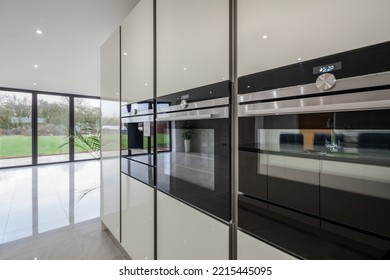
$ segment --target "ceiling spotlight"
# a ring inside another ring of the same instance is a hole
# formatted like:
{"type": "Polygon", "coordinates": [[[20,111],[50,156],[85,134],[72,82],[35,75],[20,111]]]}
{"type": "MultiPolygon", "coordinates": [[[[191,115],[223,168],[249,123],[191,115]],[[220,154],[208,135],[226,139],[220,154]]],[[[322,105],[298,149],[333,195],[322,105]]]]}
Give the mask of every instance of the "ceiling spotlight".
{"type": "Polygon", "coordinates": [[[298,61],[301,61],[303,59],[301,58],[297,58],[298,61]]]}
{"type": "Polygon", "coordinates": [[[42,30],[38,29],[37,28],[36,32],[38,35],[42,35],[43,34],[42,30]]]}
{"type": "Polygon", "coordinates": [[[126,52],[122,53],[126,56],[129,54],[126,52]]]}
{"type": "Polygon", "coordinates": [[[262,36],[263,39],[267,39],[268,37],[266,34],[262,36]]]}
{"type": "Polygon", "coordinates": [[[36,63],[34,66],[34,68],[38,68],[39,67],[36,63]]]}
{"type": "Polygon", "coordinates": [[[36,86],[38,84],[34,82],[33,85],[36,86]]]}
{"type": "Polygon", "coordinates": [[[183,67],[183,70],[186,71],[187,71],[187,67],[183,67]]]}
{"type": "Polygon", "coordinates": [[[143,84],[146,86],[148,86],[148,83],[143,84]]]}

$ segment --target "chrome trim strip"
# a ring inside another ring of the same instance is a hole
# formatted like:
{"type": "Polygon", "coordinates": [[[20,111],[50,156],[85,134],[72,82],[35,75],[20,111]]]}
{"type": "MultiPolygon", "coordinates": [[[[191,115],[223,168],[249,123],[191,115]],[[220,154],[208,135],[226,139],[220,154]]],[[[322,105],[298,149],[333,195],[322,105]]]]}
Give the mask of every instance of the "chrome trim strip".
{"type": "Polygon", "coordinates": [[[156,120],[157,121],[167,121],[190,120],[213,119],[228,118],[229,116],[229,108],[227,107],[217,107],[219,108],[214,108],[198,110],[185,111],[169,113],[158,114],[156,120]]]}
{"type": "Polygon", "coordinates": [[[153,115],[146,115],[144,116],[138,116],[122,118],[121,121],[121,123],[131,123],[148,122],[153,122],[153,115]]]}
{"type": "Polygon", "coordinates": [[[194,102],[188,103],[188,107],[184,109],[181,105],[177,105],[169,106],[170,107],[157,108],[157,113],[171,112],[175,111],[179,111],[195,109],[199,109],[203,108],[221,106],[230,104],[229,103],[229,98],[227,97],[223,97],[221,98],[213,99],[194,102]]]}
{"type": "Polygon", "coordinates": [[[360,110],[379,109],[390,108],[390,89],[385,90],[371,91],[364,92],[316,97],[279,101],[240,105],[238,107],[238,116],[241,117],[245,116],[266,115],[279,114],[319,112],[340,111],[360,110]]]}
{"type": "MultiPolygon", "coordinates": [[[[245,94],[240,94],[238,97],[238,102],[240,103],[264,100],[271,99],[281,98],[295,96],[303,96],[309,94],[314,94],[324,92],[317,88],[316,83],[311,83],[313,84],[308,84],[289,87],[278,89],[264,91],[245,94]]],[[[337,80],[336,84],[333,88],[326,91],[326,92],[330,92],[353,89],[376,86],[386,85],[390,84],[390,72],[381,72],[383,73],[378,73],[361,76],[357,76],[343,79],[337,80]]],[[[335,74],[335,75],[337,79],[337,74],[335,74]]]]}

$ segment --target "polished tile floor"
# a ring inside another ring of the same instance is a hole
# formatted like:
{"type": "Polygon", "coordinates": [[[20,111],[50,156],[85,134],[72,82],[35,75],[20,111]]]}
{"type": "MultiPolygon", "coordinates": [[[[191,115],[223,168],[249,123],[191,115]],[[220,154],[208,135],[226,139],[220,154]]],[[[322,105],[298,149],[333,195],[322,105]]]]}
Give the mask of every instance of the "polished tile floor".
{"type": "Polygon", "coordinates": [[[34,167],[6,169],[0,170],[0,259],[121,259],[125,258],[105,231],[100,231],[100,166],[97,160],[83,162],[49,165],[34,167]]]}

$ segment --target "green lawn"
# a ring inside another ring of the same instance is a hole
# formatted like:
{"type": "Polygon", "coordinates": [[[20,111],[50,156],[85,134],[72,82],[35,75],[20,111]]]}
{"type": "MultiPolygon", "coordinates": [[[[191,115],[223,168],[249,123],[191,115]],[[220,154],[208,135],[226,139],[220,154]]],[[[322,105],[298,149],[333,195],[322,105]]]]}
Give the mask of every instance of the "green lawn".
{"type": "Polygon", "coordinates": [[[32,137],[30,136],[1,136],[0,139],[0,158],[7,157],[29,156],[31,156],[32,150],[32,137]]]}
{"type": "MultiPolygon", "coordinates": [[[[0,158],[7,158],[16,157],[31,156],[32,150],[32,136],[21,136],[0,136],[0,158]]],[[[44,155],[61,154],[68,153],[68,147],[66,144],[63,148],[58,148],[66,142],[66,141],[64,136],[38,136],[38,155],[44,155]]],[[[119,136],[114,135],[110,138],[111,134],[110,136],[105,136],[105,141],[104,146],[106,150],[109,150],[110,148],[115,149],[115,143],[117,143],[117,137],[119,136]]],[[[157,141],[160,146],[169,146],[169,140],[168,135],[164,134],[157,134],[158,139],[157,141]]],[[[122,148],[126,148],[127,139],[127,135],[122,135],[122,148]]],[[[85,150],[76,146],[75,148],[75,152],[84,152],[85,150]]],[[[145,147],[146,145],[146,136],[145,138],[145,147]]]]}
{"type": "Polygon", "coordinates": [[[38,155],[45,155],[60,154],[64,154],[68,153],[69,149],[67,144],[61,148],[58,148],[66,142],[65,136],[38,136],[38,155]]]}
{"type": "MultiPolygon", "coordinates": [[[[18,157],[27,156],[31,156],[32,150],[32,136],[0,136],[0,158],[18,157]]],[[[61,148],[59,148],[62,144],[66,143],[65,136],[38,136],[38,155],[46,155],[61,154],[68,153],[69,150],[67,145],[61,148]]],[[[75,149],[76,153],[79,152],[83,152],[84,150],[76,146],[75,149]]]]}

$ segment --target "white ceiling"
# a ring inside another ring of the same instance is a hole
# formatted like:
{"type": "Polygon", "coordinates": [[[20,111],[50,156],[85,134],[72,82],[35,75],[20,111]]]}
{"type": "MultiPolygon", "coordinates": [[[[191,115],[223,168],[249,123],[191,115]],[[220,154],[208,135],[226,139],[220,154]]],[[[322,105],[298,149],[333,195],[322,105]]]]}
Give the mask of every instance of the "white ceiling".
{"type": "Polygon", "coordinates": [[[100,96],[100,47],[104,42],[116,29],[139,0],[0,0],[0,87],[4,87],[76,94],[100,96]],[[37,28],[43,31],[42,36],[36,33],[37,28]],[[33,67],[38,64],[38,68],[33,67]]]}

